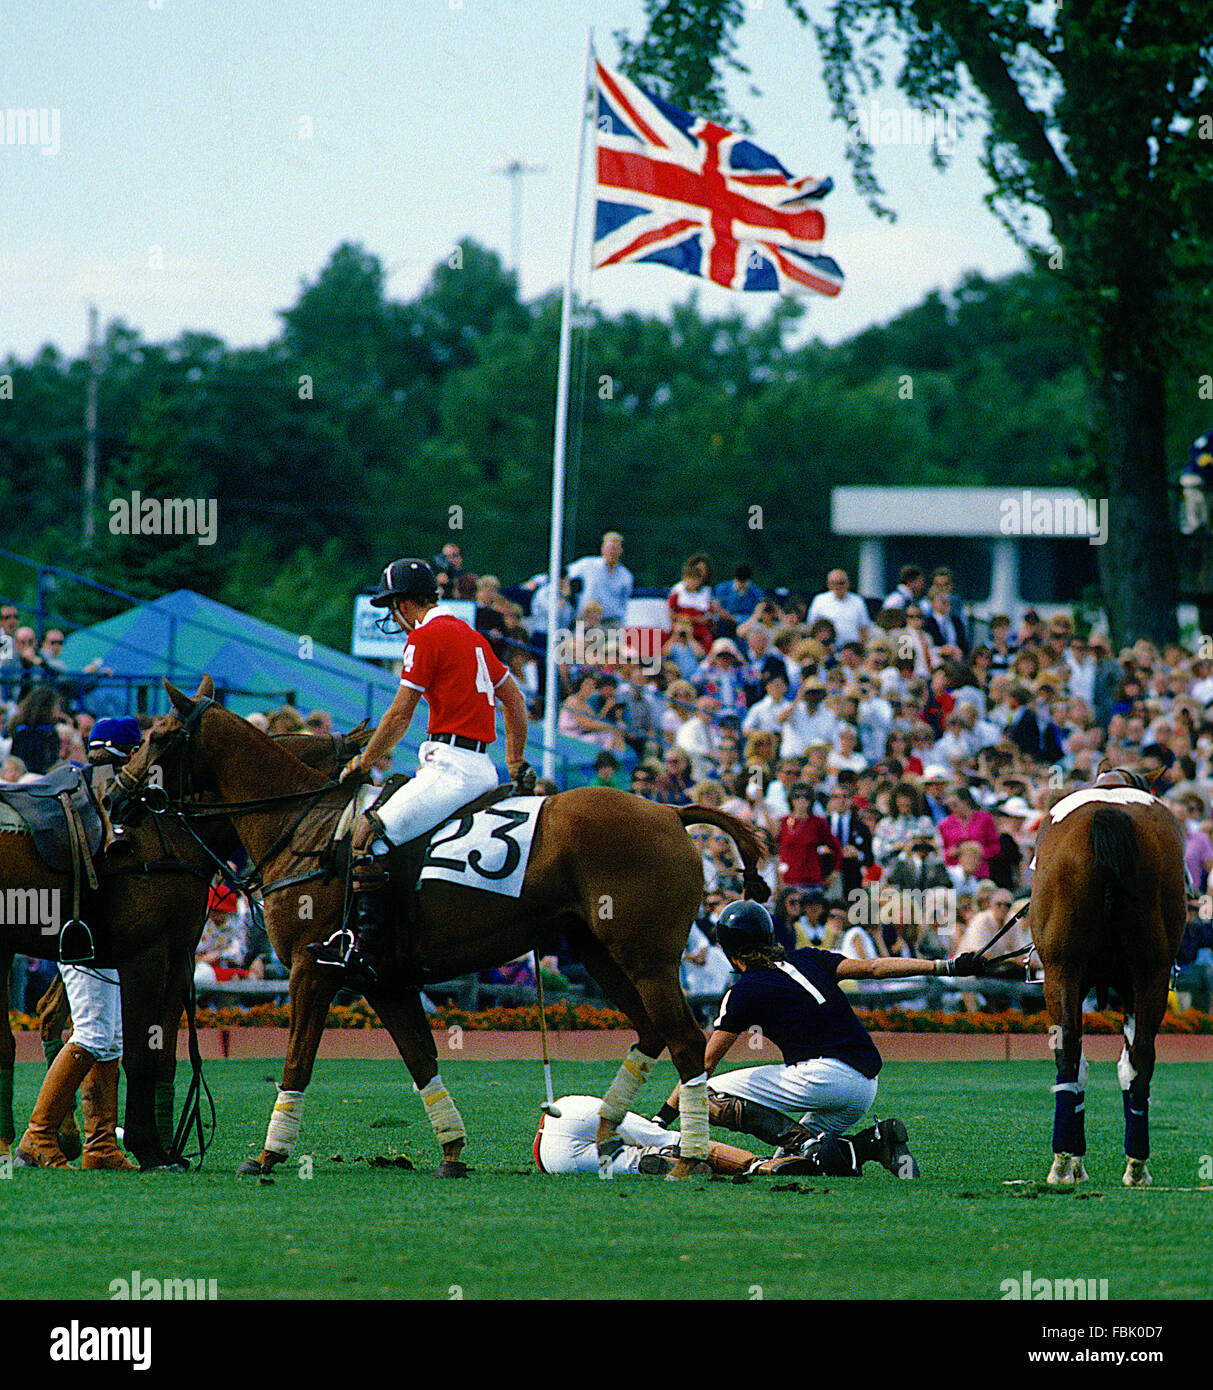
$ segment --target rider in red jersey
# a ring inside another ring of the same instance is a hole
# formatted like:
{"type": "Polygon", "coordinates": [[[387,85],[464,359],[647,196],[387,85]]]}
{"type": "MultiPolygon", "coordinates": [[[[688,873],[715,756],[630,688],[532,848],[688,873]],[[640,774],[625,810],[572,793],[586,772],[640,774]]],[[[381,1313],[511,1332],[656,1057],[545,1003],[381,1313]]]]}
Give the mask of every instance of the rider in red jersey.
{"type": "MultiPolygon", "coordinates": [[[[420,746],[418,772],[355,832],[355,851],[369,841],[372,855],[380,859],[397,846],[435,828],[456,810],[498,785],[498,772],[487,751],[497,737],[496,710],[500,699],[505,724],[507,769],[520,795],[534,791],[535,774],[523,758],[528,726],[525,700],[518,686],[484,637],[461,619],[437,610],[438,589],[432,569],[422,560],[403,559],[386,566],[372,605],[387,608],[407,635],[399,690],[366,747],[347,765],[342,777],[368,772],[376,761],[391,752],[406,732],[423,695],[429,708],[427,740],[420,746]]],[[[378,975],[374,959],[382,955],[386,925],[383,893],[362,890],[356,894],[357,918],[353,932],[342,930],[314,949],[319,963],[345,966],[353,983],[374,983],[378,975]]],[[[367,878],[383,880],[373,861],[367,878]]]]}

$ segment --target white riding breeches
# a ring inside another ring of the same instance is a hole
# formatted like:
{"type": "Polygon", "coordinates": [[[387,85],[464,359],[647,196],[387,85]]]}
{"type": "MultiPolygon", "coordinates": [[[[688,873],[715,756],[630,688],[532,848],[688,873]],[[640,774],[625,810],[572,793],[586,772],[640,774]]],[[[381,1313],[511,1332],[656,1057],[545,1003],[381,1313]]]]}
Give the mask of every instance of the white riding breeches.
{"type": "Polygon", "coordinates": [[[99,1061],[111,1061],[121,1057],[123,1048],[121,1000],[118,972],[113,969],[80,968],[70,964],[60,964],[59,968],[69,1003],[73,1027],[71,1041],[91,1054],[99,1061]]]}
{"type": "MultiPolygon", "coordinates": [[[[556,1102],[561,1116],[543,1115],[533,1148],[537,1164],[546,1174],[561,1175],[579,1173],[600,1175],[596,1138],[602,1099],[588,1096],[563,1096],[556,1102]]],[[[679,1142],[679,1132],[670,1132],[637,1114],[628,1113],[617,1131],[625,1146],[610,1161],[610,1176],[635,1176],[639,1171],[639,1162],[645,1154],[679,1142]]]]}
{"type": "Polygon", "coordinates": [[[391,842],[399,845],[434,828],[462,806],[499,785],[498,771],[488,755],[428,740],[420,746],[418,772],[376,812],[391,842]]]}
{"type": "Polygon", "coordinates": [[[789,1065],[767,1065],[712,1075],[709,1084],[710,1092],[741,1098],[787,1113],[803,1112],[802,1123],[808,1128],[828,1135],[842,1135],[868,1111],[875,1101],[878,1087],[876,1079],[868,1077],[836,1058],[817,1058],[789,1065]]]}

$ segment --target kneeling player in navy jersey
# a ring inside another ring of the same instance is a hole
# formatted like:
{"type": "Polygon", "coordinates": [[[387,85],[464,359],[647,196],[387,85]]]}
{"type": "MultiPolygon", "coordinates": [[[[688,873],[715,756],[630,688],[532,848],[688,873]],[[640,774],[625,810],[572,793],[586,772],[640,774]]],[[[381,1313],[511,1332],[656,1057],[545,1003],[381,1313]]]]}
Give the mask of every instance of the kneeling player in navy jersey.
{"type": "MultiPolygon", "coordinates": [[[[909,1149],[904,1122],[887,1118],[849,1138],[846,1133],[874,1104],[882,1058],[837,983],[840,979],[893,979],[924,975],[978,973],[971,955],[951,961],[908,958],[851,959],[812,947],[786,953],[775,943],[773,923],[764,906],[741,900],[726,907],[717,924],[718,942],[741,977],[724,996],[706,1048],[706,1072],[710,1078],[743,1032],[757,1028],[780,1049],[784,1062],[728,1072],[712,1080],[708,1093],[711,1122],[728,1130],[751,1134],[785,1151],[820,1154],[822,1175],[858,1175],[865,1161],[876,1161],[900,1178],[918,1177],[919,1168],[909,1149]],[[836,1145],[813,1145],[822,1135],[838,1140],[836,1145]],[[802,1112],[798,1124],[786,1112],[802,1112]]],[[[665,1125],[677,1114],[678,1087],[655,1118],[665,1125]]]]}

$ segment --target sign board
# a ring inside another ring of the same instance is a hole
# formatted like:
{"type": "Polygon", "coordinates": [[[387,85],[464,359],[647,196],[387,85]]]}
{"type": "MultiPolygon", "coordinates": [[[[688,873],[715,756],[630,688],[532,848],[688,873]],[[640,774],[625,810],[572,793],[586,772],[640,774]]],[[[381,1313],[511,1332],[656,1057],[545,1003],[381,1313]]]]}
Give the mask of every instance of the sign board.
{"type": "MultiPolygon", "coordinates": [[[[384,635],[374,624],[386,615],[386,610],[371,606],[371,595],[356,595],[354,614],[351,654],[356,657],[400,661],[407,634],[400,630],[384,635]]],[[[476,604],[470,600],[441,601],[437,606],[439,612],[448,613],[474,626],[476,604]]]]}

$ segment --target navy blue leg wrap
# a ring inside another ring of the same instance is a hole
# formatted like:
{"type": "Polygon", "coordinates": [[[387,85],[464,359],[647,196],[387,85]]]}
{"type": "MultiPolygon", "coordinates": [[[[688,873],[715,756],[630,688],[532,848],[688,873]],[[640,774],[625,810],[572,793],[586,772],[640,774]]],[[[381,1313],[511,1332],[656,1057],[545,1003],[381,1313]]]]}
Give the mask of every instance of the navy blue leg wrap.
{"type": "Polygon", "coordinates": [[[1053,1153],[1067,1153],[1079,1156],[1085,1155],[1085,1092],[1078,1089],[1077,1069],[1066,1070],[1059,1067],[1055,1092],[1055,1109],[1053,1133],[1053,1153]]]}
{"type": "Polygon", "coordinates": [[[1125,1152],[1127,1157],[1144,1160],[1149,1158],[1149,1140],[1148,1117],[1149,1104],[1148,1091],[1142,1092],[1134,1086],[1122,1093],[1125,1119],[1125,1152]]]}

